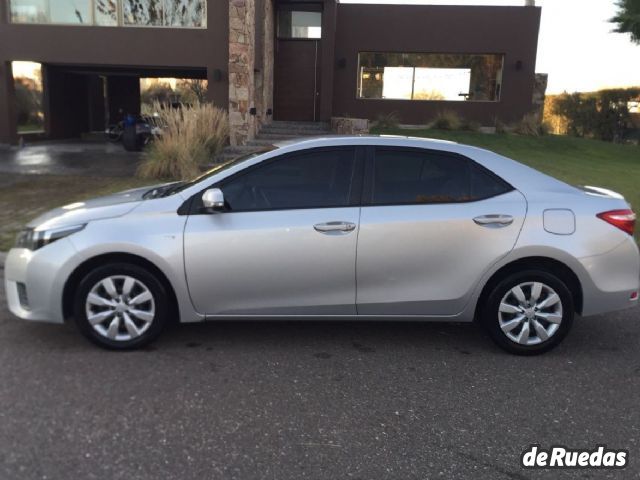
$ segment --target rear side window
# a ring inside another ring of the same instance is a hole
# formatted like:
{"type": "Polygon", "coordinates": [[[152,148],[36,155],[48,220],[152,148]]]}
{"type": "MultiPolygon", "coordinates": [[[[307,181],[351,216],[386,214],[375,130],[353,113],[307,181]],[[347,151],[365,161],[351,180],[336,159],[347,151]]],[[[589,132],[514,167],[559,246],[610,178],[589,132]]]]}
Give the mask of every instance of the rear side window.
{"type": "Polygon", "coordinates": [[[431,151],[392,149],[376,148],[373,172],[372,203],[378,205],[401,204],[424,204],[469,202],[487,198],[511,191],[512,187],[470,159],[458,155],[431,151]]]}
{"type": "Polygon", "coordinates": [[[335,149],[320,149],[288,155],[251,170],[224,183],[222,189],[228,209],[232,211],[294,209],[349,206],[350,202],[353,175],[355,163],[355,148],[337,148],[335,149]]]}

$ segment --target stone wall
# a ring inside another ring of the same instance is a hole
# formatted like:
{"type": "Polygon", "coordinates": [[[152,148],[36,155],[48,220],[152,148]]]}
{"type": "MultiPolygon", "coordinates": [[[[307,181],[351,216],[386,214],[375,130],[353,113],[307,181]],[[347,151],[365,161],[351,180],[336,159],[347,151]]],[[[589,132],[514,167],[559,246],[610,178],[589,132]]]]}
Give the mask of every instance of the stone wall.
{"type": "Polygon", "coordinates": [[[257,12],[256,19],[256,49],[255,54],[256,68],[254,76],[255,80],[254,99],[254,104],[256,109],[255,124],[255,131],[258,132],[263,125],[271,122],[272,116],[267,114],[267,111],[273,108],[273,76],[274,54],[274,16],[273,0],[261,0],[256,3],[257,12]],[[257,38],[259,34],[262,38],[257,38]]]}
{"type": "Polygon", "coordinates": [[[548,74],[536,73],[532,98],[532,111],[537,117],[539,122],[542,122],[543,117],[544,113],[544,108],[547,84],[548,82],[548,74]]]}
{"type": "Polygon", "coordinates": [[[230,0],[229,9],[229,107],[230,141],[231,145],[241,145],[254,138],[255,134],[255,119],[250,113],[254,99],[255,89],[254,67],[255,49],[255,0],[230,0]]]}

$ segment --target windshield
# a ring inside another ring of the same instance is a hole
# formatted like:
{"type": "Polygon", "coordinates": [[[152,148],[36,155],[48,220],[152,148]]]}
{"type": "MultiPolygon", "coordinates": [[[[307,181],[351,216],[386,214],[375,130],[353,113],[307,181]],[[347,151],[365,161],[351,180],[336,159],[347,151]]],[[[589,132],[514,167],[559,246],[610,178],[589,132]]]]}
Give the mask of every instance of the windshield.
{"type": "Polygon", "coordinates": [[[226,162],[218,164],[201,175],[190,181],[182,181],[169,184],[162,187],[155,188],[146,193],[143,197],[144,199],[153,198],[164,197],[175,194],[192,186],[201,181],[230,168],[240,163],[255,157],[266,152],[273,150],[275,148],[266,148],[249,154],[243,155],[226,162]]]}

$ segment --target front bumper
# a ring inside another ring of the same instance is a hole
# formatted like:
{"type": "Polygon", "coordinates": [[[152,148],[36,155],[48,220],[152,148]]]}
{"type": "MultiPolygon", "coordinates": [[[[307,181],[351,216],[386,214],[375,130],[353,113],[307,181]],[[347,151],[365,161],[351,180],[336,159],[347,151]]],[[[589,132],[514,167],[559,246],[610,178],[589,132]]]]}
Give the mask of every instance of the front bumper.
{"type": "Polygon", "coordinates": [[[61,239],[36,251],[18,248],[11,249],[6,258],[4,271],[5,277],[5,289],[8,306],[10,311],[19,318],[27,320],[62,323],[64,319],[62,304],[63,291],[65,282],[71,272],[69,259],[77,254],[73,246],[67,239],[61,239]]]}

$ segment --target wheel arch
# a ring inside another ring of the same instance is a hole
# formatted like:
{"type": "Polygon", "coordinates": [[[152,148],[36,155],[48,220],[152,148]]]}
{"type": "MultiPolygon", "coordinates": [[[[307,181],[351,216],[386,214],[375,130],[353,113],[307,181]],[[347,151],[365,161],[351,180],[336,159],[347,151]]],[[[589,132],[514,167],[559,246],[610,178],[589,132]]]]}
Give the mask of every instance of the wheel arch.
{"type": "Polygon", "coordinates": [[[583,287],[576,273],[565,263],[559,260],[553,258],[541,256],[529,256],[514,260],[504,265],[492,274],[483,287],[476,303],[474,318],[479,318],[480,310],[493,289],[502,279],[511,274],[529,268],[546,271],[555,275],[563,281],[567,286],[572,295],[576,312],[581,315],[583,307],[583,287]]]}
{"type": "Polygon", "coordinates": [[[89,258],[76,267],[66,280],[63,290],[62,301],[62,307],[63,317],[65,321],[73,316],[73,309],[74,295],[77,288],[82,279],[92,270],[98,267],[111,263],[129,263],[139,266],[148,270],[156,276],[166,289],[169,296],[171,312],[171,317],[179,321],[180,311],[178,305],[177,297],[173,286],[163,271],[152,262],[145,258],[134,254],[122,252],[116,252],[112,253],[102,254],[89,258]]]}

